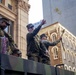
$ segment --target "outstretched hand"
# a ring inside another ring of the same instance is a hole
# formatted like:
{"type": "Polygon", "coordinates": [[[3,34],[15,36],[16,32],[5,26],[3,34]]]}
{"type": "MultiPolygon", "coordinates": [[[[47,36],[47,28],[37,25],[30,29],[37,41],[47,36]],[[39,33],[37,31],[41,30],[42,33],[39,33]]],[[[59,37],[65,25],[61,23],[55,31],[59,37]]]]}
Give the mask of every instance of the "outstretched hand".
{"type": "Polygon", "coordinates": [[[41,22],[41,26],[42,25],[46,24],[46,20],[43,19],[41,22]]]}
{"type": "Polygon", "coordinates": [[[60,41],[62,41],[62,37],[65,31],[65,29],[63,29],[62,32],[60,39],[60,41]]]}
{"type": "Polygon", "coordinates": [[[59,39],[61,42],[62,38],[62,37],[60,37],[59,39]]]}

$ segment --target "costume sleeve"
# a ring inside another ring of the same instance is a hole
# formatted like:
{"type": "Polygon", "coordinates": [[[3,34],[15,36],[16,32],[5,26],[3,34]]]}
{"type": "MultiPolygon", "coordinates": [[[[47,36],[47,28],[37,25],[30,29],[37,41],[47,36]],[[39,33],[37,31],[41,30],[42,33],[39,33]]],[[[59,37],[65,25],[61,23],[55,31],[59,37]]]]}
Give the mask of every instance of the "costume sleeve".
{"type": "Polygon", "coordinates": [[[43,25],[39,25],[33,32],[28,34],[27,36],[31,38],[32,38],[38,33],[42,26],[43,25]]]}
{"type": "Polygon", "coordinates": [[[8,38],[10,47],[11,47],[11,50],[13,50],[17,47],[16,44],[15,44],[13,39],[12,36],[4,31],[5,36],[8,38]]]}
{"type": "Polygon", "coordinates": [[[58,40],[54,42],[45,41],[45,43],[49,46],[53,46],[57,45],[60,41],[61,40],[58,40]]]}

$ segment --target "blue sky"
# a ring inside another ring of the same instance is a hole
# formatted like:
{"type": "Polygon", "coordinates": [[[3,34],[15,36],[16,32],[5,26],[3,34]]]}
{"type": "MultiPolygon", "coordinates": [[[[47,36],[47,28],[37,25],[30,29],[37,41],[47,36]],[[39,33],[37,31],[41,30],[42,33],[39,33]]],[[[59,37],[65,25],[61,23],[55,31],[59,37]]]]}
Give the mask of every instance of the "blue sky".
{"type": "Polygon", "coordinates": [[[42,4],[42,0],[29,0],[29,5],[30,3],[31,7],[29,10],[29,23],[34,23],[39,21],[43,19],[42,4]]]}

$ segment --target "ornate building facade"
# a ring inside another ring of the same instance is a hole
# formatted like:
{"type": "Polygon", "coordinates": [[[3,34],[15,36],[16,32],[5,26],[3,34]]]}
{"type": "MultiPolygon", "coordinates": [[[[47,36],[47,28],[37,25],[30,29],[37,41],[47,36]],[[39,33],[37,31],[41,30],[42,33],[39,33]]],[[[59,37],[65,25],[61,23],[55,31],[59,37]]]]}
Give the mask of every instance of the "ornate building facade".
{"type": "Polygon", "coordinates": [[[15,42],[18,46],[18,47],[21,51],[22,53],[22,57],[25,58],[26,58],[26,35],[27,31],[26,26],[28,23],[28,12],[30,7],[28,3],[28,0],[0,0],[0,17],[4,17],[8,19],[9,19],[10,27],[6,28],[6,31],[10,33],[12,36],[15,42]]]}
{"type": "Polygon", "coordinates": [[[51,61],[51,65],[54,66],[58,64],[64,64],[64,68],[68,70],[75,71],[76,71],[76,37],[70,32],[59,23],[57,22],[53,24],[43,28],[41,30],[39,33],[39,35],[43,33],[44,33],[49,37],[47,39],[51,42],[52,42],[58,39],[62,34],[63,29],[65,29],[65,31],[62,37],[62,41],[55,46],[50,46],[49,49],[50,57],[51,61]]]}

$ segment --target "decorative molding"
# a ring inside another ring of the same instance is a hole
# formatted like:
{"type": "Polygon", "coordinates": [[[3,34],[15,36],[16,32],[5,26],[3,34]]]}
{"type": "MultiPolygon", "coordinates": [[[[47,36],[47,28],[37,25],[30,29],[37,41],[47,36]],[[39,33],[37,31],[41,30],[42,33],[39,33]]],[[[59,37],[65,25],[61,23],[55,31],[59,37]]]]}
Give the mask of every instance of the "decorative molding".
{"type": "Polygon", "coordinates": [[[18,3],[18,7],[21,7],[22,8],[28,12],[30,7],[30,5],[24,1],[23,0],[19,0],[18,3]]]}
{"type": "Polygon", "coordinates": [[[16,17],[17,14],[12,11],[5,6],[1,4],[0,5],[0,14],[8,18],[13,21],[15,21],[16,17]],[[6,14],[6,12],[7,12],[7,13],[6,14]]]}

